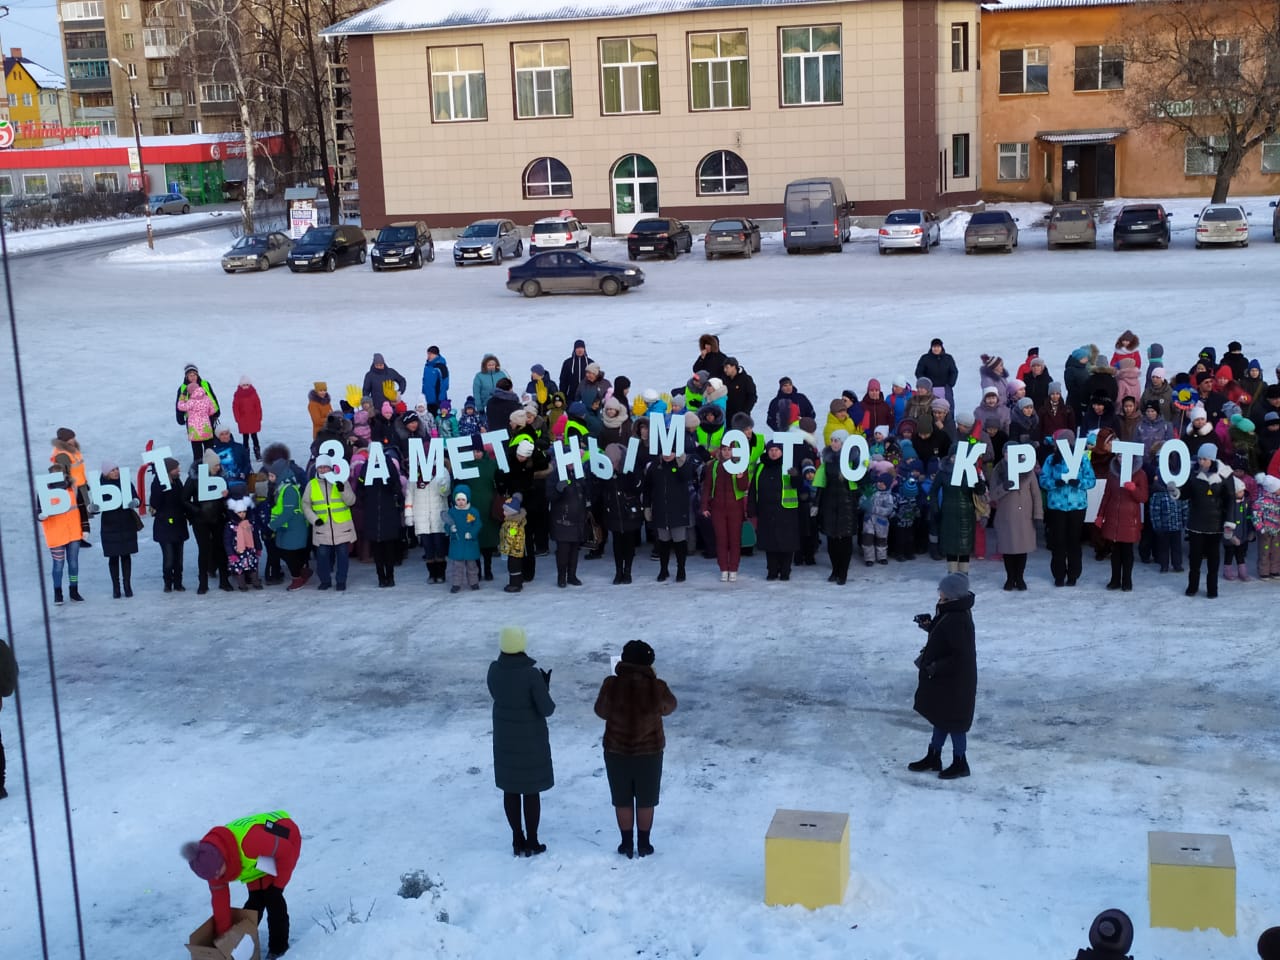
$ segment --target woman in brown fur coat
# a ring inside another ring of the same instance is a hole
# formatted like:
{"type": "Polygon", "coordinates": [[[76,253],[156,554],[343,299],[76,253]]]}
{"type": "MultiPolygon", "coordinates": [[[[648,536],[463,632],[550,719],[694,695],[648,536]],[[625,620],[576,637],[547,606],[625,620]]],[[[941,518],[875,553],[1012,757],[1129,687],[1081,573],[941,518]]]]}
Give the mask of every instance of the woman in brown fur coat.
{"type": "Polygon", "coordinates": [[[650,837],[655,807],[658,803],[665,738],[662,719],[676,709],[677,701],[665,682],[658,678],[653,669],[655,655],[651,646],[640,640],[632,640],[625,645],[614,675],[604,680],[594,708],[596,714],[606,722],[603,744],[606,770],[621,838],[617,851],[631,859],[637,851],[642,858],[654,852],[650,837]],[[638,847],[635,843],[635,828],[639,831],[638,847]]]}

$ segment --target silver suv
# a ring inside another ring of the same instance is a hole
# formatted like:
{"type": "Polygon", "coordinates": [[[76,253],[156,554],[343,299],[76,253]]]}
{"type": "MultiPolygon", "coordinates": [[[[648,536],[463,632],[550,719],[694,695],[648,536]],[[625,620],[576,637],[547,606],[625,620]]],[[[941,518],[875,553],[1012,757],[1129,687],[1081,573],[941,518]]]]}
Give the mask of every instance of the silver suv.
{"type": "Polygon", "coordinates": [[[592,242],[592,235],[587,227],[574,216],[562,216],[543,218],[535,221],[532,227],[529,249],[531,255],[547,249],[582,249],[590,253],[592,242]]]}

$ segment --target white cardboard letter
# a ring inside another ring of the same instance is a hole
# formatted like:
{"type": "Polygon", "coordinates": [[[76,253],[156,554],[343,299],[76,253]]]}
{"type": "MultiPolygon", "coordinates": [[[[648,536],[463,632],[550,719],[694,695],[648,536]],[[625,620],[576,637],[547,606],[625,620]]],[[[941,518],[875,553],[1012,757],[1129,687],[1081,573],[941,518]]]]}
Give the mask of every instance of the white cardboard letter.
{"type": "Polygon", "coordinates": [[[1191,474],[1192,468],[1192,458],[1188,447],[1184,441],[1175,438],[1164,443],[1159,454],[1159,471],[1166,485],[1178,487],[1186,483],[1191,474]],[[1172,470],[1170,463],[1171,459],[1174,454],[1178,456],[1179,468],[1176,472],[1172,470]]]}
{"type": "Polygon", "coordinates": [[[143,452],[143,462],[151,465],[163,489],[167,490],[171,489],[171,482],[164,464],[164,459],[172,457],[171,448],[167,445],[143,452]]]}
{"type": "Polygon", "coordinates": [[[351,471],[349,462],[345,458],[345,449],[339,441],[333,439],[324,441],[319,449],[318,456],[327,456],[330,460],[332,469],[325,479],[332,484],[340,482],[346,482],[350,477],[351,471]]]}
{"type": "Polygon", "coordinates": [[[782,446],[783,450],[782,461],[782,471],[789,471],[794,466],[794,449],[805,442],[805,435],[798,430],[793,431],[775,432],[771,439],[782,446]]]}
{"type": "Polygon", "coordinates": [[[591,470],[594,476],[602,480],[607,480],[612,478],[614,474],[612,463],[599,449],[596,439],[588,436],[588,458],[591,470]]]}
{"type": "Polygon", "coordinates": [[[362,484],[367,485],[376,480],[389,481],[390,475],[382,442],[374,442],[369,445],[369,457],[362,476],[362,484]]]}
{"type": "Polygon", "coordinates": [[[1077,478],[1088,442],[1085,438],[1074,438],[1071,446],[1067,446],[1065,441],[1059,440],[1056,445],[1067,469],[1063,476],[1064,480],[1069,481],[1077,478]]]}
{"type": "Polygon", "coordinates": [[[581,452],[576,434],[569,436],[567,440],[554,446],[555,462],[559,479],[563,482],[569,482],[569,475],[571,471],[577,479],[582,479],[584,475],[581,452]]]}
{"type": "Polygon", "coordinates": [[[452,475],[455,480],[464,480],[475,479],[479,478],[479,470],[472,465],[475,455],[472,438],[468,436],[446,438],[445,443],[448,458],[452,468],[452,475]]]}
{"type": "Polygon", "coordinates": [[[684,454],[685,431],[683,418],[673,416],[669,425],[661,413],[650,413],[650,455],[657,457],[672,453],[677,457],[684,454]]]}
{"type": "Polygon", "coordinates": [[[1120,484],[1131,482],[1132,478],[1135,460],[1140,460],[1144,453],[1143,444],[1129,441],[1114,440],[1112,444],[1113,453],[1120,457],[1120,484]]]}
{"type": "Polygon", "coordinates": [[[490,431],[480,433],[482,442],[487,446],[491,447],[496,463],[497,470],[507,473],[510,469],[507,454],[506,444],[510,437],[509,432],[505,429],[490,431]]]}
{"type": "Polygon", "coordinates": [[[211,476],[205,463],[201,461],[198,466],[197,485],[197,500],[202,502],[221,498],[227,492],[227,484],[224,478],[220,476],[211,476]]]}
{"type": "MultiPolygon", "coordinates": [[[[113,483],[102,483],[96,476],[90,476],[88,484],[92,501],[104,512],[115,510],[124,507],[125,503],[122,487],[122,482],[113,483]]],[[[121,477],[127,476],[126,468],[121,467],[121,477]]]]}
{"type": "Polygon", "coordinates": [[[62,514],[73,508],[75,504],[75,499],[71,491],[55,486],[64,483],[64,476],[60,473],[50,473],[35,476],[35,487],[40,505],[40,512],[49,517],[62,514]]]}
{"type": "Polygon", "coordinates": [[[730,446],[734,452],[731,459],[725,462],[724,469],[732,476],[739,476],[748,469],[750,462],[750,445],[745,434],[741,430],[731,429],[723,434],[721,444],[730,446]]]}
{"type": "Polygon", "coordinates": [[[967,478],[970,485],[976,485],[978,481],[977,464],[981,456],[987,448],[986,442],[981,441],[971,444],[962,444],[957,449],[955,461],[949,483],[954,486],[961,486],[967,478]]]}
{"type": "Polygon", "coordinates": [[[860,481],[866,474],[869,468],[870,460],[870,454],[869,447],[864,436],[860,434],[852,434],[843,441],[840,457],[840,472],[845,481],[854,482],[860,481]],[[858,454],[858,462],[855,467],[851,461],[851,455],[855,450],[858,454]]]}
{"type": "Polygon", "coordinates": [[[1036,465],[1036,451],[1034,445],[1020,443],[1007,445],[1005,449],[1009,460],[1009,477],[1014,485],[1014,489],[1019,489],[1022,475],[1032,472],[1036,465]]]}

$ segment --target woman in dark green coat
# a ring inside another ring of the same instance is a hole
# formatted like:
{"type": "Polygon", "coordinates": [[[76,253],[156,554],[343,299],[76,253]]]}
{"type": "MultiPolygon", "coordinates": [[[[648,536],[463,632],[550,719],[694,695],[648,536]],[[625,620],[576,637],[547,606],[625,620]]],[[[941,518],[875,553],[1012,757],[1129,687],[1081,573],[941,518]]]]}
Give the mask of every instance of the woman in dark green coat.
{"type": "Polygon", "coordinates": [[[952,485],[951,477],[955,459],[954,454],[944,460],[934,483],[934,492],[937,499],[939,520],[939,540],[940,548],[946,558],[948,572],[968,573],[970,558],[975,546],[977,517],[974,499],[976,495],[980,497],[986,492],[986,484],[980,471],[976,485],[970,485],[967,476],[963,477],[960,485],[952,485]]]}
{"type": "Polygon", "coordinates": [[[555,711],[555,705],[549,694],[550,670],[540,670],[526,652],[526,633],[521,627],[503,627],[500,634],[501,655],[489,667],[487,682],[493,701],[493,746],[495,782],[504,795],[504,809],[512,831],[514,856],[533,856],[546,851],[546,845],[539,842],[537,834],[540,818],[540,793],[555,785],[546,719],[555,711]]]}
{"type": "Polygon", "coordinates": [[[481,518],[479,545],[482,557],[480,576],[487,581],[493,581],[492,562],[498,545],[500,526],[493,514],[493,504],[495,493],[495,477],[497,473],[497,466],[492,454],[477,442],[475,460],[470,464],[478,470],[480,476],[466,481],[471,489],[471,505],[481,518]]]}

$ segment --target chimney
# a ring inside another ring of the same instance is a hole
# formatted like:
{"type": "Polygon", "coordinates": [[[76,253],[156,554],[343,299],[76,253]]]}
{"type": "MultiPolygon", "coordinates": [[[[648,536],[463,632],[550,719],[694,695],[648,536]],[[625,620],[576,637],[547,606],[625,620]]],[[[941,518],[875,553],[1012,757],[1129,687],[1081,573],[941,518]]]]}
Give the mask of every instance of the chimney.
{"type": "Polygon", "coordinates": [[[23,59],[23,53],[21,47],[11,47],[11,58],[17,60],[23,59]]]}

